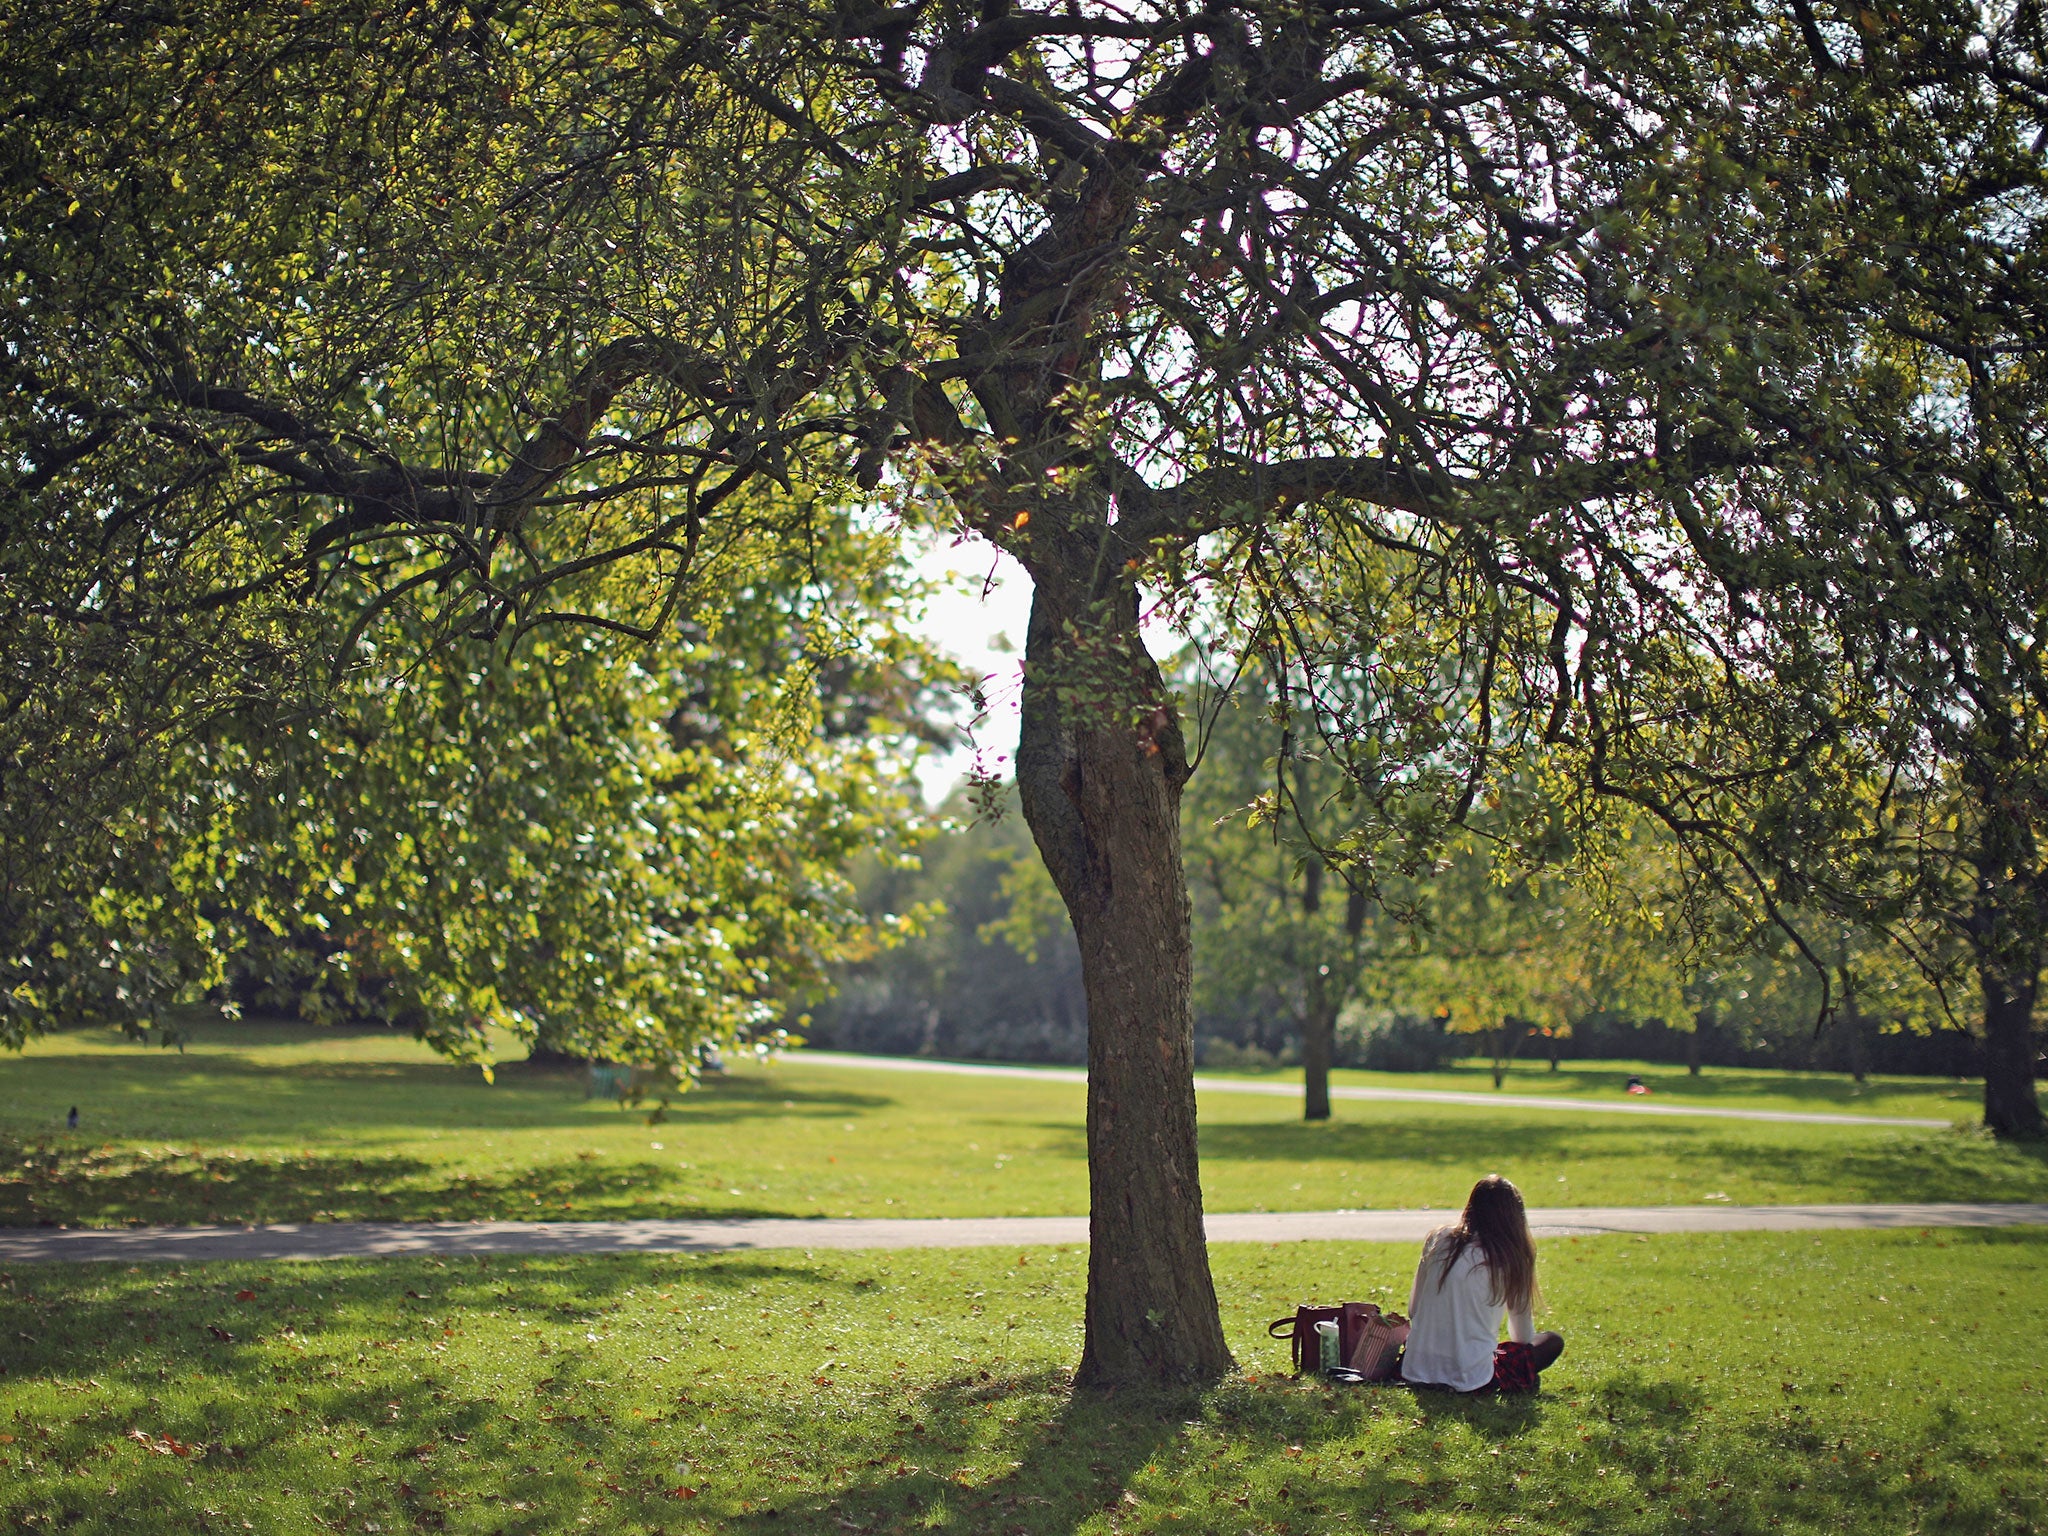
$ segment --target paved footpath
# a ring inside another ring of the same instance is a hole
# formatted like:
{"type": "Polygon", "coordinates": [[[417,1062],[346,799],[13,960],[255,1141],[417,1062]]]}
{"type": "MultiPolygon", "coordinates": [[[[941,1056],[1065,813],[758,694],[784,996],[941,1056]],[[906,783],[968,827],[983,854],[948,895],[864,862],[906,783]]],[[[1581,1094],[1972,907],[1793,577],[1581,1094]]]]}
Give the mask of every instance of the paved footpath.
{"type": "MultiPolygon", "coordinates": [[[[1079,1216],[916,1219],[757,1218],[564,1222],[336,1223],[107,1229],[0,1229],[0,1265],[44,1261],[161,1262],[314,1260],[428,1254],[587,1254],[633,1252],[705,1253],[781,1249],[892,1249],[1085,1244],[1088,1220],[1079,1216]]],[[[1527,1215],[1537,1236],[2048,1225],[2048,1204],[1938,1204],[1532,1208],[1527,1215]]],[[[1205,1223],[1210,1241],[1271,1243],[1316,1240],[1417,1241],[1452,1214],[1439,1210],[1211,1214],[1205,1223]]]]}
{"type": "MultiPolygon", "coordinates": [[[[1647,1102],[1643,1100],[1605,1101],[1573,1097],[1346,1086],[1331,1086],[1331,1098],[1345,1100],[1439,1103],[1492,1108],[1504,1107],[1661,1117],[1712,1118],[1781,1123],[1947,1129],[1952,1120],[1862,1115],[1848,1113],[1784,1111],[1647,1102]]],[[[955,1062],[806,1050],[782,1058],[792,1063],[877,1070],[1028,1079],[1044,1082],[1086,1083],[1086,1070],[955,1062]]],[[[1197,1091],[1245,1093],[1300,1098],[1300,1083],[1257,1081],[1197,1075],[1193,1081],[1197,1091]]]]}

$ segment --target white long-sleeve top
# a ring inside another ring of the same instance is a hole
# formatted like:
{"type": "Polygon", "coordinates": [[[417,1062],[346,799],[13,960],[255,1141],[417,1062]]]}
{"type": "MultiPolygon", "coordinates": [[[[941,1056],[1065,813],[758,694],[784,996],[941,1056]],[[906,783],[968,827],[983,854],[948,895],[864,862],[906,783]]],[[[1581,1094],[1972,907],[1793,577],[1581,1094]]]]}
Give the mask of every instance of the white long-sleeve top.
{"type": "MultiPolygon", "coordinates": [[[[1506,1305],[1493,1297],[1492,1278],[1479,1243],[1469,1243],[1438,1286],[1442,1254],[1450,1239],[1449,1229],[1441,1229],[1426,1239],[1409,1300],[1410,1331],[1402,1362],[1403,1380],[1469,1391],[1485,1386],[1493,1377],[1494,1354],[1506,1305]]],[[[1508,1314],[1509,1339],[1526,1343],[1534,1341],[1533,1317],[1527,1307],[1508,1314]]]]}

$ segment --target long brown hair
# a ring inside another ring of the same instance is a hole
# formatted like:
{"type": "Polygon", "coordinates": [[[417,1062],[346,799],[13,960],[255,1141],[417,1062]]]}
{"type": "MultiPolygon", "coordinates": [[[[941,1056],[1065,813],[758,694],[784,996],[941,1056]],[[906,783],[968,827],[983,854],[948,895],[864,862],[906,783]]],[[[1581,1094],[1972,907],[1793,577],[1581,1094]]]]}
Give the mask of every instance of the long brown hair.
{"type": "Polygon", "coordinates": [[[1438,1283],[1440,1290],[1461,1254],[1475,1242],[1480,1248],[1489,1274],[1491,1299],[1517,1311],[1531,1307],[1536,1294],[1535,1275],[1536,1253],[1528,1228],[1523,1197],[1514,1184],[1496,1174],[1489,1174],[1474,1184],[1458,1223],[1447,1228],[1438,1283]]]}

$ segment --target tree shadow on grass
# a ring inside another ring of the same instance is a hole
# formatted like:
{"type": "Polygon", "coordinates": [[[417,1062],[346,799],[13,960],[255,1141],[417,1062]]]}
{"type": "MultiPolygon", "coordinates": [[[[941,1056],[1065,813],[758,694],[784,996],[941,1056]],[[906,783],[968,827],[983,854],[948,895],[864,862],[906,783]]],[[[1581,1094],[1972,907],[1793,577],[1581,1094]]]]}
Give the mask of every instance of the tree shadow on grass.
{"type": "Polygon", "coordinates": [[[795,1083],[774,1076],[728,1075],[713,1077],[679,1097],[669,1099],[667,1121],[679,1125],[693,1123],[721,1124],[760,1118],[818,1117],[829,1118],[848,1112],[886,1109],[901,1103],[900,1096],[795,1083]]]}
{"type": "MultiPolygon", "coordinates": [[[[1695,1078],[1681,1065],[1632,1063],[1606,1068],[1567,1062],[1553,1075],[1540,1060],[1525,1059],[1514,1066],[1499,1091],[1505,1094],[1563,1092],[1615,1102],[1628,1102],[1627,1084],[1638,1077],[1654,1094],[1653,1102],[1714,1104],[1734,1100],[1787,1101],[1814,1109],[1866,1114],[1871,1100],[1927,1094],[1945,1098],[1960,1091],[1959,1112],[1971,1107],[1979,1090],[1969,1080],[1944,1078],[1874,1078],[1860,1088],[1846,1074],[1775,1072],[1716,1067],[1695,1078]]],[[[1489,1065],[1478,1063],[1453,1070],[1461,1080],[1459,1091],[1493,1091],[1489,1065]]]]}
{"type": "MultiPolygon", "coordinates": [[[[336,1061],[278,1062],[228,1051],[183,1056],[31,1058],[9,1064],[14,1135],[27,1134],[18,1107],[43,1106],[53,1131],[68,1105],[80,1105],[86,1134],[94,1137],[212,1139],[318,1136],[337,1140],[355,1133],[578,1128],[645,1111],[588,1101],[582,1071],[514,1063],[499,1068],[496,1083],[486,1083],[474,1069],[441,1062],[336,1061]]],[[[756,1074],[717,1076],[670,1100],[666,1115],[670,1123],[722,1125],[772,1117],[829,1116],[890,1107],[899,1100],[886,1094],[791,1082],[756,1074]]]]}
{"type": "Polygon", "coordinates": [[[671,1170],[664,1164],[592,1158],[559,1161],[488,1174],[467,1174],[404,1155],[249,1155],[205,1152],[153,1153],[146,1149],[20,1143],[0,1136],[0,1226],[94,1226],[341,1221],[559,1220],[653,1215],[668,1219],[801,1216],[808,1213],[780,1207],[696,1204],[670,1186],[671,1170]]]}
{"type": "Polygon", "coordinates": [[[1098,1513],[1120,1509],[1135,1475],[1178,1435],[1184,1422],[1203,1413],[1204,1394],[1197,1391],[1105,1394],[1069,1393],[1066,1371],[1043,1370],[1021,1375],[991,1378],[987,1372],[940,1383],[915,1396],[913,1408],[899,1416],[895,1451],[874,1457],[852,1486],[821,1494],[811,1493],[724,1519],[721,1529],[764,1536],[792,1531],[896,1532],[911,1529],[966,1533],[1071,1531],[1098,1513]],[[1034,1397],[1057,1400],[1050,1416],[1017,1426],[1007,1447],[1010,1470],[979,1480],[961,1471],[986,1429],[990,1406],[1034,1397]]]}
{"type": "Polygon", "coordinates": [[[1363,1441],[1375,1421],[1390,1416],[1419,1423],[1460,1422],[1500,1444],[1512,1444],[1541,1426],[1547,1408],[1540,1397],[1481,1399],[1395,1388],[1330,1390],[1284,1379],[1234,1379],[1209,1390],[1101,1393],[1069,1392],[1064,1371],[1004,1380],[947,1382],[918,1396],[902,1454],[872,1458],[867,1476],[826,1496],[814,1494],[726,1518],[721,1528],[761,1536],[795,1531],[884,1533],[915,1529],[971,1536],[1065,1536],[1098,1516],[1166,1517],[1197,1529],[1316,1531],[1394,1509],[1444,1508],[1457,1501],[1458,1487],[1430,1472],[1399,1471],[1377,1456],[1345,1465],[1346,1445],[1363,1441]],[[1018,1427],[1008,1448],[1010,1469],[992,1477],[962,1476],[957,1467],[987,1461],[969,1454],[990,1405],[1032,1396],[1055,1398],[1051,1414],[1018,1427]],[[1217,1456],[1239,1458],[1229,1473],[1218,1475],[1217,1456]]]}
{"type": "Polygon", "coordinates": [[[1308,1163],[1337,1160],[1367,1168],[1376,1163],[1439,1169],[1493,1167],[1587,1168],[1607,1161],[1619,1168],[1651,1153],[1682,1161],[1690,1182],[1704,1186],[1731,1180],[1828,1190],[1832,1199],[1959,1201],[2048,1199],[2048,1144],[1996,1144],[1973,1134],[1950,1132],[1861,1134],[1801,1145],[1752,1134],[1733,1136],[1712,1126],[1505,1123],[1496,1126],[1473,1118],[1406,1118],[1363,1122],[1212,1124],[1201,1127],[1201,1154],[1210,1163],[1308,1163]]]}
{"type": "Polygon", "coordinates": [[[329,1528],[442,1530],[448,1521],[440,1491],[449,1484],[507,1517],[491,1528],[559,1531],[626,1490],[592,1480],[585,1470],[598,1457],[617,1466],[637,1427],[613,1389],[659,1343],[586,1343],[634,1287],[678,1284],[731,1301],[765,1283],[847,1293],[861,1285],[809,1264],[732,1257],[707,1261],[634,1256],[561,1258],[499,1255],[275,1266],[241,1265],[43,1266],[8,1278],[12,1335],[0,1344],[0,1384],[56,1386],[55,1406],[11,1417],[9,1451],[34,1460],[39,1477],[0,1484],[0,1525],[10,1529],[232,1530],[246,1527],[209,1505],[262,1516],[249,1494],[277,1496],[279,1521],[295,1500],[329,1528]],[[512,1303],[536,1330],[470,1360],[441,1355],[448,1328],[512,1303]],[[117,1478],[118,1503],[103,1492],[117,1478]]]}

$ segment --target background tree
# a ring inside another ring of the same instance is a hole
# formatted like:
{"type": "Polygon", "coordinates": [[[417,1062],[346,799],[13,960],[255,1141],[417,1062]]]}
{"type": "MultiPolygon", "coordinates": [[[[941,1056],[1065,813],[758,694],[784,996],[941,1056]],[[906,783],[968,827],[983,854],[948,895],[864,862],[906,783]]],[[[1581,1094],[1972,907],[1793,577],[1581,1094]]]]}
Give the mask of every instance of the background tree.
{"type": "Polygon", "coordinates": [[[227,984],[252,1003],[320,1018],[369,1015],[410,1028],[451,1056],[488,1060],[492,1027],[555,1050],[694,1072],[700,1048],[769,1033],[822,986],[825,965],[892,932],[861,917],[843,868],[855,851],[893,840],[915,801],[901,762],[924,705],[915,688],[916,646],[871,629],[866,657],[823,643],[810,655],[785,653],[794,620],[772,571],[733,550],[716,564],[733,586],[728,610],[652,646],[601,631],[557,631],[510,653],[474,639],[434,647],[399,671],[354,671],[319,713],[247,733],[232,718],[171,756],[172,789],[116,827],[124,847],[157,849],[157,860],[128,859],[96,903],[47,913],[62,942],[29,998],[50,1016],[146,1023],[227,984]],[[182,967],[182,988],[136,973],[143,965],[182,967]]]}
{"type": "Polygon", "coordinates": [[[345,7],[263,15],[206,5],[14,20],[0,34],[16,107],[0,135],[10,251],[4,508],[0,738],[0,1033],[10,1040],[84,1012],[144,1022],[219,986],[238,949],[344,1005],[363,988],[443,1048],[473,1055],[491,1022],[584,1048],[683,1060],[695,1038],[729,1036],[808,983],[856,924],[834,863],[905,809],[894,782],[942,675],[903,633],[893,545],[776,464],[777,435],[733,426],[785,383],[761,372],[763,331],[736,318],[777,304],[770,264],[736,259],[753,226],[722,214],[767,167],[758,118],[687,90],[660,102],[672,150],[625,185],[584,165],[605,82],[650,60],[634,38],[539,8],[494,26],[458,10],[416,24],[345,7]],[[624,274],[609,263],[629,229],[640,266],[624,274]]]}
{"type": "Polygon", "coordinates": [[[1660,908],[1654,890],[1631,889],[1627,877],[1644,873],[1638,869],[1609,867],[1573,880],[1564,870],[1536,871],[1499,862],[1476,836],[1447,853],[1430,879],[1416,883],[1404,946],[1393,947],[1380,973],[1380,999],[1396,1008],[1443,1018],[1451,1033],[1483,1040],[1497,1089],[1521,1052],[1571,1029],[1576,1020],[1600,1012],[1691,1027],[1682,987],[1691,944],[1660,908]]]}
{"type": "MultiPolygon", "coordinates": [[[[861,904],[872,923],[908,922],[916,931],[899,944],[865,953],[834,970],[834,995],[817,1006],[802,1028],[814,1044],[839,1049],[1019,1061],[1080,1062],[1087,1054],[1086,1003],[1071,926],[1017,817],[987,817],[963,788],[939,809],[931,836],[910,860],[872,855],[855,862],[861,904]]],[[[1014,790],[1004,796],[1014,810],[1014,790]]]]}
{"type": "Polygon", "coordinates": [[[1985,1124],[2002,1136],[2043,1134],[2033,1079],[2032,1018],[2048,918],[2039,619],[2047,577],[2039,500],[2043,130],[2040,20],[2022,8],[1993,23],[1975,8],[1935,4],[1894,11],[1799,11],[1801,48],[1760,64],[1757,85],[1805,106],[1797,131],[1768,141],[1747,121],[1697,144],[1660,243],[1640,245],[1621,265],[1654,305],[1673,377],[1655,430],[1675,443],[1706,421],[1748,460],[1708,492],[1671,500],[1671,532],[1696,562],[1686,644],[1674,647],[1664,605],[1611,601],[1584,657],[1587,782],[1638,799],[1689,840],[1701,874],[1780,918],[1795,908],[1829,914],[1805,954],[1819,975],[1834,973],[1827,933],[1837,922],[1884,933],[1941,975],[1940,954],[1959,945],[1973,957],[1985,1044],[1985,1124]],[[1759,336],[1718,332],[1708,317],[1736,280],[1746,231],[1770,232],[1749,262],[1761,330],[1800,344],[1761,369],[1759,336]],[[1747,392],[1726,387],[1733,372],[1769,382],[1747,392]]]}
{"type": "Polygon", "coordinates": [[[1204,772],[1192,782],[1182,810],[1193,914],[1195,1006],[1198,1012],[1271,1013],[1299,1039],[1306,1120],[1330,1118],[1329,1073],[1335,1061],[1337,1016],[1362,985],[1372,958],[1369,893],[1331,872],[1322,850],[1340,828],[1326,806],[1342,782],[1327,766],[1293,750],[1300,720],[1291,719],[1267,677],[1254,673],[1218,702],[1199,743],[1204,772]],[[1245,811],[1253,803],[1271,803],[1275,777],[1287,778],[1292,815],[1253,819],[1245,811]]]}

